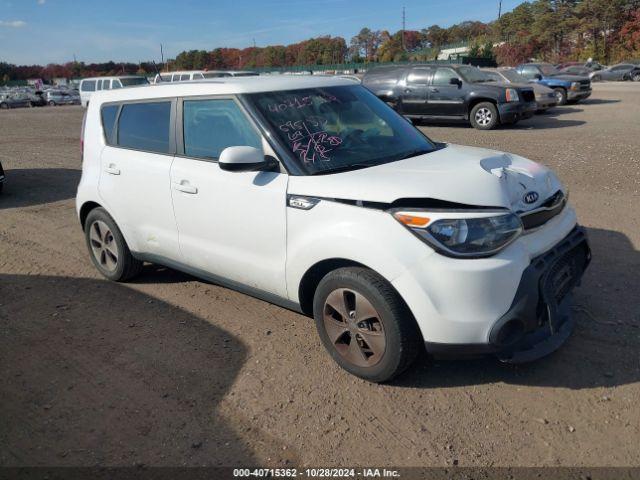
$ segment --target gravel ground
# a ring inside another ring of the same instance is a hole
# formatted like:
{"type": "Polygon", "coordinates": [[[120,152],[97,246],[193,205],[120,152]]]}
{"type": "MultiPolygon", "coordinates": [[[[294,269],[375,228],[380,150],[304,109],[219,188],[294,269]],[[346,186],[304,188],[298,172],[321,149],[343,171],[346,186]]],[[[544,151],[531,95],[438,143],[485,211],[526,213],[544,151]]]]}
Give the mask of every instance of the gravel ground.
{"type": "Polygon", "coordinates": [[[8,173],[0,209],[0,465],[151,465],[442,466],[456,464],[463,466],[640,466],[640,329],[640,84],[595,84],[593,98],[580,104],[559,108],[509,128],[484,133],[464,126],[421,126],[433,139],[511,151],[553,167],[569,188],[582,224],[590,231],[594,260],[575,296],[576,332],[563,348],[551,356],[528,366],[507,366],[491,359],[435,363],[425,357],[392,385],[372,385],[342,372],[323,350],[311,321],[303,316],[171,270],[149,265],[134,283],[119,285],[102,280],[91,266],[75,214],[73,198],[80,175],[79,139],[82,111],[78,106],[0,111],[0,159],[8,173]]]}

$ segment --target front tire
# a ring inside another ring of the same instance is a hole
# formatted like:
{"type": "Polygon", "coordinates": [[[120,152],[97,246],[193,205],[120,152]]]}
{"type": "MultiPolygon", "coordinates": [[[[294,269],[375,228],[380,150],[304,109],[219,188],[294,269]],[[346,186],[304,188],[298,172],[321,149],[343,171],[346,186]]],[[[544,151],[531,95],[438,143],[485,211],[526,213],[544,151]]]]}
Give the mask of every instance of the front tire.
{"type": "Polygon", "coordinates": [[[640,72],[636,72],[638,73],[634,73],[631,77],[631,80],[634,82],[640,82],[640,72]]]}
{"type": "Polygon", "coordinates": [[[592,82],[598,82],[602,81],[602,79],[600,75],[594,75],[591,79],[592,82]]]}
{"type": "Polygon", "coordinates": [[[470,116],[470,123],[474,128],[482,130],[490,130],[496,127],[499,123],[499,115],[496,106],[490,102],[480,102],[471,109],[470,116]]]}
{"type": "Polygon", "coordinates": [[[319,283],[314,296],[314,316],[317,330],[324,346],[336,362],[349,373],[372,382],[387,382],[403,372],[415,359],[422,345],[422,338],[412,314],[400,296],[386,280],[370,269],[358,267],[349,267],[335,270],[326,275],[319,283]]]}
{"type": "Polygon", "coordinates": [[[53,101],[49,101],[48,104],[50,106],[56,106],[56,103],[53,101]]]}
{"type": "Polygon", "coordinates": [[[562,106],[567,104],[567,91],[562,88],[555,88],[554,90],[556,98],[557,104],[557,105],[562,106]]]}
{"type": "Polygon", "coordinates": [[[111,281],[124,282],[138,275],[142,268],[142,262],[133,257],[121,232],[112,217],[102,208],[96,208],[89,213],[86,219],[84,228],[86,242],[92,262],[101,274],[111,281]]]}

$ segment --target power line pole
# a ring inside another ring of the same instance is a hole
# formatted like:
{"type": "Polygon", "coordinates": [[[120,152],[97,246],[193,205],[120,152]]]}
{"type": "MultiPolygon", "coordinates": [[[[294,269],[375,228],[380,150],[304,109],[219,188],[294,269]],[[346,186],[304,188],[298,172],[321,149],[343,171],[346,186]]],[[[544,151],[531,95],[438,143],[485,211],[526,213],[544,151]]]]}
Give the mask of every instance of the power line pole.
{"type": "Polygon", "coordinates": [[[499,6],[498,17],[498,21],[501,17],[501,10],[502,0],[499,0],[499,6]]]}
{"type": "Polygon", "coordinates": [[[163,46],[161,42],[160,45],[161,59],[161,63],[164,67],[164,61],[163,46]]]}
{"type": "Polygon", "coordinates": [[[405,37],[406,21],[405,8],[403,5],[402,12],[402,29],[401,34],[402,46],[402,50],[405,51],[406,50],[405,45],[405,37]]]}

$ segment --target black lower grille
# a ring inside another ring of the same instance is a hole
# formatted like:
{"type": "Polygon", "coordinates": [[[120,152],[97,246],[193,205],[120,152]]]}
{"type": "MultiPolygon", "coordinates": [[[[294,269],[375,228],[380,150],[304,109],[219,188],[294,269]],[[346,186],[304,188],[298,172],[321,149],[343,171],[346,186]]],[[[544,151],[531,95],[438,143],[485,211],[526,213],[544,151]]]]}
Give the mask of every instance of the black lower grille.
{"type": "Polygon", "coordinates": [[[522,93],[522,97],[525,102],[530,102],[535,101],[535,95],[533,91],[534,90],[522,90],[521,93],[522,93]]]}
{"type": "Polygon", "coordinates": [[[574,288],[586,269],[589,261],[589,253],[585,242],[583,242],[561,256],[551,267],[546,276],[544,288],[549,296],[548,300],[553,300],[556,304],[560,304],[567,294],[574,288]]]}

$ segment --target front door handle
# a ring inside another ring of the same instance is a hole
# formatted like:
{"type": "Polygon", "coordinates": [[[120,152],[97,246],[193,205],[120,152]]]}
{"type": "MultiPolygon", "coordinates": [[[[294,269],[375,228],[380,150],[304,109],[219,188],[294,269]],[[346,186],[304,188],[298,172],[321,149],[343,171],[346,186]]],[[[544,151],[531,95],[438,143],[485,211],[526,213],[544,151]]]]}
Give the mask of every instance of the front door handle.
{"type": "Polygon", "coordinates": [[[111,163],[105,168],[105,172],[112,175],[120,175],[121,173],[120,169],[117,168],[115,164],[111,163]]]}
{"type": "Polygon", "coordinates": [[[190,185],[188,181],[184,180],[179,183],[174,183],[174,189],[181,192],[189,194],[196,194],[199,192],[198,191],[197,187],[190,185]]]}
{"type": "Polygon", "coordinates": [[[405,88],[404,91],[404,93],[410,93],[413,91],[409,88],[405,88]]]}
{"type": "Polygon", "coordinates": [[[435,93],[439,92],[439,89],[434,87],[430,87],[430,92],[435,92],[435,93]]]}

